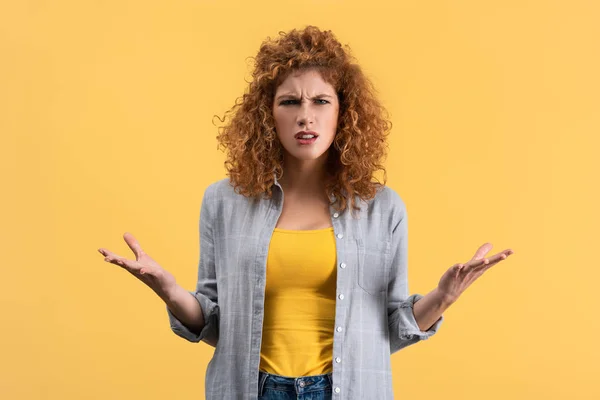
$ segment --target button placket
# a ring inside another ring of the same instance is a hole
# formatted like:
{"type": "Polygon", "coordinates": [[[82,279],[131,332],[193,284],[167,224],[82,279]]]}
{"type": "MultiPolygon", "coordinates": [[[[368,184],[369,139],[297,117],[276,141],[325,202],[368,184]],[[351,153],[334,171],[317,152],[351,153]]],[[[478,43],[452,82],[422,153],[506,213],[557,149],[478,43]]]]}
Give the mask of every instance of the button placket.
{"type": "MultiPolygon", "coordinates": [[[[342,300],[344,299],[344,295],[339,293],[338,298],[342,300]]],[[[343,234],[342,233],[338,233],[337,236],[339,239],[343,238],[343,234]]],[[[346,265],[343,261],[340,265],[341,268],[345,268],[346,266],[346,265]]]]}
{"type": "MultiPolygon", "coordinates": [[[[345,269],[347,265],[343,262],[340,263],[340,268],[345,269]]],[[[341,389],[339,387],[335,387],[334,390],[335,393],[340,393],[341,389]]],[[[336,235],[338,239],[342,239],[343,237],[343,233],[339,233],[336,235]]],[[[337,332],[340,332],[344,329],[340,326],[339,325],[336,329],[337,332]]],[[[335,359],[336,363],[340,363],[341,362],[341,358],[340,357],[336,357],[335,359]]],[[[342,300],[344,299],[344,295],[340,293],[338,296],[339,299],[342,300]]],[[[336,211],[333,215],[334,218],[337,218],[339,215],[336,211]]]]}

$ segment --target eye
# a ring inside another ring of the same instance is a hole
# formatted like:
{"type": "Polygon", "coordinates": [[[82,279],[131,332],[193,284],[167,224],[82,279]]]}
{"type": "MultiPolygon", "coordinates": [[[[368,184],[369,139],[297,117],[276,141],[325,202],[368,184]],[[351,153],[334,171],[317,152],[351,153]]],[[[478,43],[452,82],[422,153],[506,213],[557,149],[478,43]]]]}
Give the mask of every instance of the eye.
{"type": "MultiPolygon", "coordinates": [[[[290,99],[292,100],[284,100],[280,102],[280,105],[288,105],[297,103],[300,100],[294,99],[290,99]]],[[[315,99],[315,102],[317,102],[317,104],[321,104],[321,105],[329,103],[330,102],[324,99],[315,99]]]]}

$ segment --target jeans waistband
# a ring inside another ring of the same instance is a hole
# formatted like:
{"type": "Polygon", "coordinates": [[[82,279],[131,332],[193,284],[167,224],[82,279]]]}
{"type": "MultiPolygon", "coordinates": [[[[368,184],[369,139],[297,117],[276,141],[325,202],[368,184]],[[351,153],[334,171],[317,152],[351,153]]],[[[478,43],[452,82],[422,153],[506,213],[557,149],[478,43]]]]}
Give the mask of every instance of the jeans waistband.
{"type": "Polygon", "coordinates": [[[292,377],[281,376],[269,373],[263,371],[259,371],[258,393],[260,397],[263,393],[265,388],[270,388],[282,391],[288,391],[294,393],[299,394],[321,390],[331,390],[332,384],[332,373],[308,376],[292,377]]]}

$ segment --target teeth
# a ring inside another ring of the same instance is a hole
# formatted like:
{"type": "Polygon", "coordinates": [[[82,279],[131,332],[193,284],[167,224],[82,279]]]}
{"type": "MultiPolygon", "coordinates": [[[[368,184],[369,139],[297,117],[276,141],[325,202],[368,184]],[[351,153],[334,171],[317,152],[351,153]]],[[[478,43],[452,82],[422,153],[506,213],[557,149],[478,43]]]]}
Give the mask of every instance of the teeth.
{"type": "Polygon", "coordinates": [[[308,139],[316,137],[313,135],[300,135],[299,138],[308,139]]]}

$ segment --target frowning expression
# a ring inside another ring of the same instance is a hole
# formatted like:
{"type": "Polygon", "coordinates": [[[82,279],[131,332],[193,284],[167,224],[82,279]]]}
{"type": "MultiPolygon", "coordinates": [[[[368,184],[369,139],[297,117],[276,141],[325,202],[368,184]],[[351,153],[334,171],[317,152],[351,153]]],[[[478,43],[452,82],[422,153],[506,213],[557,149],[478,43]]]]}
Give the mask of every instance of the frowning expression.
{"type": "Polygon", "coordinates": [[[280,84],[276,91],[273,106],[273,114],[277,135],[285,151],[285,156],[291,156],[300,160],[311,160],[325,156],[335,136],[339,110],[339,101],[334,87],[322,79],[320,74],[315,68],[293,72],[280,84]],[[308,131],[316,136],[311,139],[303,139],[296,136],[303,131],[308,131]]]}

